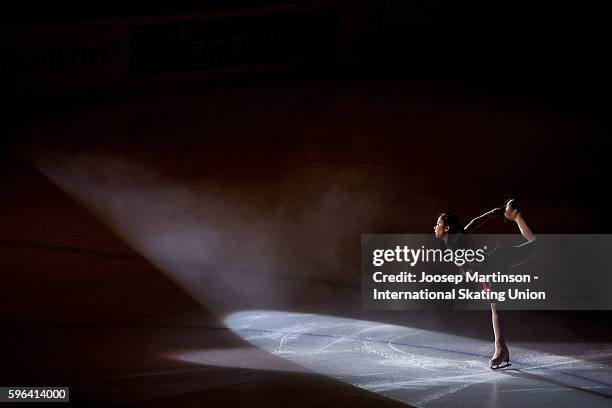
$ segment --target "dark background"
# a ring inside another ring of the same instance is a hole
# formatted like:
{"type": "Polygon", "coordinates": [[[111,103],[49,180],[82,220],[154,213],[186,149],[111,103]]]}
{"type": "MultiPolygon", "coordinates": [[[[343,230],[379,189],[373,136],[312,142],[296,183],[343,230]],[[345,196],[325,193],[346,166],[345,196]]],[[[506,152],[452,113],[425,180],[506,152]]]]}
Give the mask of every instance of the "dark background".
{"type": "MultiPolygon", "coordinates": [[[[2,189],[0,250],[4,280],[1,317],[5,328],[2,384],[71,384],[79,401],[148,405],[146,390],[156,384],[107,383],[105,379],[120,372],[185,366],[162,358],[159,350],[192,346],[216,348],[243,341],[229,334],[217,338],[203,329],[222,327],[222,311],[256,306],[359,317],[359,233],[431,233],[438,211],[453,210],[467,219],[517,196],[537,233],[608,233],[611,224],[607,195],[609,164],[610,67],[606,55],[610,29],[603,8],[593,1],[573,4],[518,2],[389,1],[327,2],[315,7],[323,14],[306,14],[293,8],[301,2],[131,2],[57,2],[14,3],[3,11],[2,76],[5,111],[1,164],[2,189]],[[76,154],[102,155],[153,170],[170,182],[214,192],[228,206],[209,215],[225,230],[223,252],[230,253],[260,220],[272,243],[259,255],[264,259],[274,253],[273,267],[286,272],[275,277],[286,289],[282,302],[275,298],[233,298],[223,304],[195,302],[102,220],[44,177],[35,164],[47,160],[55,163],[76,154]],[[130,33],[129,49],[120,44],[115,52],[141,64],[106,82],[96,71],[75,71],[81,80],[75,85],[64,78],[73,75],[46,52],[41,59],[21,58],[36,43],[10,33],[38,33],[44,27],[66,27],[127,18],[144,18],[130,33]],[[182,30],[172,18],[181,15],[194,40],[242,29],[245,9],[256,16],[269,4],[297,21],[287,26],[285,16],[263,24],[255,17],[245,34],[259,53],[209,60],[193,57],[188,39],[167,41],[182,30]],[[347,294],[341,306],[321,296],[326,291],[347,294]],[[214,12],[226,13],[215,24],[200,21],[214,12]],[[285,29],[294,41],[281,41],[285,29]],[[128,400],[117,389],[131,389],[128,400]],[[157,24],[144,29],[150,17],[157,24]]],[[[328,379],[266,373],[238,391],[231,386],[198,393],[199,401],[228,405],[287,403],[297,394],[304,405],[342,400],[355,392],[328,379]]],[[[516,312],[509,319],[511,341],[610,341],[609,312],[516,312]]],[[[491,337],[487,313],[431,315],[416,312],[378,314],[372,318],[481,338],[491,337]]],[[[511,225],[495,220],[483,232],[514,232],[511,225]]],[[[160,405],[184,403],[195,395],[180,394],[175,399],[154,401],[160,405]]]]}

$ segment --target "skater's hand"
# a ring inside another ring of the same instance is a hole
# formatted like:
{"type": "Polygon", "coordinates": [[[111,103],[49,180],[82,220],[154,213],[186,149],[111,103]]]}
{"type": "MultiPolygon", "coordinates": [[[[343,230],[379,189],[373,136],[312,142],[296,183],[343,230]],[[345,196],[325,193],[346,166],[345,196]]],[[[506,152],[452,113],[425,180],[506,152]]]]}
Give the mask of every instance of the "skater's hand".
{"type": "Polygon", "coordinates": [[[514,200],[512,199],[507,202],[505,209],[503,214],[506,219],[514,221],[519,213],[517,209],[515,208],[514,204],[514,200]]]}

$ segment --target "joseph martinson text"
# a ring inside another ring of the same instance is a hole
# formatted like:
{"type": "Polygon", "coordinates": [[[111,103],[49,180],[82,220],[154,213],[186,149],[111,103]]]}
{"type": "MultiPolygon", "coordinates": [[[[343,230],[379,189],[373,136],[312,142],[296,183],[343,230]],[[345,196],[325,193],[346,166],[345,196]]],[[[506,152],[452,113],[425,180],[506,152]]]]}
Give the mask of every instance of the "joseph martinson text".
{"type": "MultiPolygon", "coordinates": [[[[512,288],[500,291],[492,290],[487,287],[479,290],[468,288],[455,288],[444,291],[435,291],[427,289],[408,291],[385,290],[373,289],[373,300],[489,300],[503,302],[507,300],[546,300],[546,292],[524,289],[512,288]]],[[[468,271],[463,274],[442,275],[422,273],[418,276],[414,273],[402,272],[398,274],[387,275],[381,272],[375,272],[372,276],[373,281],[377,283],[398,283],[402,284],[419,283],[449,283],[453,284],[472,283],[488,284],[495,283],[530,283],[539,277],[525,274],[521,275],[508,275],[498,272],[491,274],[483,274],[468,271]]]]}
{"type": "MultiPolygon", "coordinates": [[[[465,271],[465,274],[455,274],[445,275],[429,274],[422,272],[419,278],[416,273],[403,272],[396,274],[387,275],[382,272],[375,272],[373,275],[374,282],[379,283],[452,283],[459,284],[464,282],[467,283],[530,283],[533,276],[526,274],[519,275],[505,274],[498,272],[491,274],[482,274],[478,272],[465,271]]],[[[535,275],[533,279],[539,279],[535,275]]]]}

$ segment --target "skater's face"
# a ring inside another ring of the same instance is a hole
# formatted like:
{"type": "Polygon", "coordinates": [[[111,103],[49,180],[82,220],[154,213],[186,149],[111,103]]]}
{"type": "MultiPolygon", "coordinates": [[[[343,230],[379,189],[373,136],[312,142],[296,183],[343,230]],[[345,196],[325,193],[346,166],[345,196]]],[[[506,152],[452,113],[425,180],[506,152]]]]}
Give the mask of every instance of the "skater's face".
{"type": "Polygon", "coordinates": [[[441,238],[448,233],[449,229],[449,227],[445,225],[443,220],[442,217],[439,217],[436,224],[434,228],[434,232],[436,237],[441,238]]]}

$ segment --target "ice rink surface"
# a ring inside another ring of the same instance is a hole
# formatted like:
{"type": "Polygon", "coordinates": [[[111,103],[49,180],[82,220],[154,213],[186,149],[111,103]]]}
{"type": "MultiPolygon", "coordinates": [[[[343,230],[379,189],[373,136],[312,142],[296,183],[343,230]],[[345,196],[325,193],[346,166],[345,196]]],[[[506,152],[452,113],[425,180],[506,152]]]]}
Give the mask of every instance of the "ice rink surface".
{"type": "Polygon", "coordinates": [[[492,344],[479,340],[408,327],[358,320],[311,314],[300,314],[271,311],[244,311],[229,316],[225,324],[250,343],[315,372],[326,375],[363,389],[406,403],[420,407],[527,407],[531,406],[546,407],[612,407],[612,343],[517,343],[509,345],[511,366],[495,371],[488,369],[488,361],[493,352],[492,344]]]}

